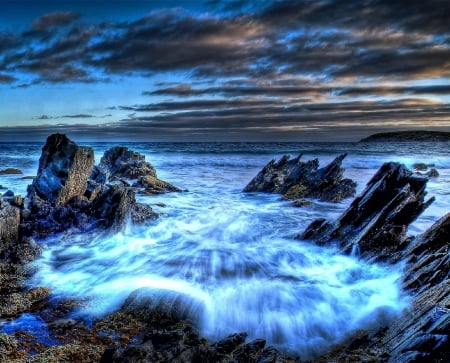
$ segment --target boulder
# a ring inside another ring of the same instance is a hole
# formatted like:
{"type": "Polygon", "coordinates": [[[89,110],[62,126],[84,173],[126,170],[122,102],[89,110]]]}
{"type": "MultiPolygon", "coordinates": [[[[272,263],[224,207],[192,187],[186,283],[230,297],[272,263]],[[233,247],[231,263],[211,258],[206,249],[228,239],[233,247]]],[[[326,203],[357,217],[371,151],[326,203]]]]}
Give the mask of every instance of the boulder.
{"type": "Polygon", "coordinates": [[[145,161],[145,156],[137,152],[130,150],[126,147],[116,146],[106,151],[100,161],[100,162],[91,179],[102,182],[106,182],[115,181],[123,179],[137,179],[140,177],[149,175],[156,177],[156,170],[149,162],[145,161]]]}
{"type": "Polygon", "coordinates": [[[288,155],[283,156],[279,161],[272,160],[256,175],[244,189],[244,192],[265,192],[282,194],[284,198],[293,200],[302,199],[308,197],[330,202],[339,202],[346,198],[354,196],[356,191],[356,183],[350,179],[343,179],[344,170],[341,166],[343,160],[347,154],[343,154],[334,159],[330,164],[320,169],[318,159],[311,160],[304,162],[300,161],[302,154],[292,160],[288,155]]]}
{"type": "Polygon", "coordinates": [[[57,206],[66,204],[75,197],[82,197],[85,191],[88,178],[92,171],[94,164],[94,154],[92,148],[79,146],[68,138],[63,134],[54,134],[49,136],[45,145],[42,150],[37,175],[28,190],[28,197],[31,199],[36,196],[57,206]]]}
{"type": "MultiPolygon", "coordinates": [[[[134,187],[143,189],[141,192],[145,194],[160,194],[168,192],[180,192],[182,190],[169,183],[158,178],[155,168],[150,163],[145,160],[145,156],[137,152],[130,150],[126,147],[116,146],[106,151],[100,161],[99,165],[95,167],[91,175],[90,179],[98,184],[102,184],[120,181],[122,183],[129,185],[132,183],[134,187]]],[[[89,187],[95,190],[95,184],[89,187]]]]}
{"type": "Polygon", "coordinates": [[[337,244],[340,249],[347,253],[357,249],[364,258],[372,258],[378,260],[395,260],[399,256],[397,252],[403,249],[407,241],[406,234],[407,226],[415,220],[435,199],[431,198],[425,201],[425,188],[428,178],[416,174],[410,171],[402,164],[390,162],[383,165],[367,184],[362,194],[353,200],[348,209],[334,222],[321,219],[313,221],[299,237],[303,239],[314,239],[318,245],[337,244]]]}
{"type": "Polygon", "coordinates": [[[128,218],[133,222],[137,223],[152,218],[156,218],[157,214],[149,207],[136,202],[134,191],[121,184],[108,184],[105,188],[102,193],[95,198],[92,203],[91,210],[99,225],[106,228],[120,229],[124,225],[128,218]]]}

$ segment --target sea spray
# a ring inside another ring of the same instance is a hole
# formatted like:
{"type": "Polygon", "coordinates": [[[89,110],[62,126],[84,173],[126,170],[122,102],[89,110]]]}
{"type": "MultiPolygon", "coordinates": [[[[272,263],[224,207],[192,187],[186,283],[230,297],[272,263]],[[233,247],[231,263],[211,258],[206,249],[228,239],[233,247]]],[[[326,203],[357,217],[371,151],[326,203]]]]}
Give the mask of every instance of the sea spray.
{"type": "MultiPolygon", "coordinates": [[[[407,306],[407,299],[402,295],[398,282],[401,272],[383,266],[367,264],[350,256],[344,256],[332,249],[315,246],[309,243],[288,238],[301,228],[301,214],[275,196],[258,194],[244,195],[233,188],[223,188],[219,194],[204,189],[173,195],[165,199],[167,206],[160,209],[165,213],[159,219],[143,226],[129,226],[121,232],[113,235],[56,236],[46,241],[47,247],[42,256],[36,263],[39,267],[33,283],[51,287],[55,295],[89,299],[84,314],[100,315],[118,308],[135,289],[144,288],[159,302],[181,301],[187,314],[207,338],[220,339],[232,333],[244,331],[249,334],[249,339],[262,338],[286,352],[306,358],[317,355],[337,343],[350,332],[380,324],[393,315],[398,314],[407,306]]],[[[319,205],[314,208],[326,209],[326,205],[319,205]]],[[[321,212],[310,210],[311,215],[321,212]]]]}

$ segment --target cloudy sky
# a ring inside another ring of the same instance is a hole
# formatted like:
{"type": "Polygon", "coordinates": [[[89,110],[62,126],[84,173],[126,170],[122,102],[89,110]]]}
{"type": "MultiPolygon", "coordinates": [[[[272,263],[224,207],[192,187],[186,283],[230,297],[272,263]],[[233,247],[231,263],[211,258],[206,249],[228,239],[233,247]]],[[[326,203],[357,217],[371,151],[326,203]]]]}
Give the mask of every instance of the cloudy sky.
{"type": "Polygon", "coordinates": [[[78,140],[215,141],[355,141],[374,132],[411,129],[450,130],[450,2],[446,0],[268,0],[264,1],[216,0],[181,1],[133,0],[81,0],[75,1],[45,0],[3,0],[0,27],[0,141],[42,140],[51,132],[65,132],[78,140]]]}

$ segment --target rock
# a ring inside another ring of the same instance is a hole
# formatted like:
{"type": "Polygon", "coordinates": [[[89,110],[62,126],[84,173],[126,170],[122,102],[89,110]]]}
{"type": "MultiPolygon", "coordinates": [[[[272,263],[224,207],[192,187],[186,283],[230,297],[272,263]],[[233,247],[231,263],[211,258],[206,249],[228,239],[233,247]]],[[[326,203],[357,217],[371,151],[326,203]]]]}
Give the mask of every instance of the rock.
{"type": "Polygon", "coordinates": [[[45,145],[42,150],[37,175],[28,190],[28,198],[31,199],[36,196],[57,206],[66,204],[75,197],[82,197],[86,189],[87,180],[92,171],[94,164],[94,156],[93,149],[89,147],[81,147],[69,139],[63,134],[54,134],[49,136],[45,145]]]}
{"type": "Polygon", "coordinates": [[[430,178],[438,177],[439,176],[439,172],[434,168],[432,168],[426,173],[425,174],[426,176],[430,178]]]}
{"type": "Polygon", "coordinates": [[[119,181],[128,184],[129,181],[134,181],[133,187],[139,188],[143,188],[142,194],[160,194],[168,192],[180,192],[182,190],[169,183],[159,179],[155,169],[149,162],[145,161],[145,156],[137,152],[127,149],[129,148],[116,146],[106,151],[98,166],[94,168],[91,178],[94,181],[101,184],[119,181]]]}
{"type": "Polygon", "coordinates": [[[0,317],[4,318],[9,317],[13,317],[17,316],[26,311],[28,311],[34,306],[41,303],[50,296],[50,290],[45,287],[38,287],[29,290],[25,292],[19,292],[6,295],[6,297],[0,296],[0,317]]]}
{"type": "Polygon", "coordinates": [[[108,228],[113,228],[117,229],[122,228],[129,216],[134,223],[142,222],[148,219],[157,217],[157,214],[148,206],[143,205],[136,202],[134,191],[120,184],[110,184],[106,186],[104,191],[96,197],[92,203],[92,208],[93,214],[98,220],[101,226],[108,228]]]}
{"type": "Polygon", "coordinates": [[[403,284],[412,300],[409,308],[398,318],[393,320],[377,332],[366,335],[364,340],[354,337],[349,344],[341,345],[325,356],[317,358],[314,362],[333,361],[370,361],[360,357],[383,357],[383,362],[394,363],[419,362],[447,362],[450,349],[450,259],[449,249],[450,231],[450,212],[439,220],[424,233],[412,239],[411,243],[402,252],[401,258],[404,263],[405,274],[403,280],[403,284]]]}
{"type": "Polygon", "coordinates": [[[398,251],[405,247],[407,226],[412,222],[433,202],[434,198],[424,201],[427,178],[413,173],[402,164],[390,162],[383,165],[369,182],[361,195],[354,199],[347,210],[334,222],[328,222],[324,220],[315,221],[309,225],[300,237],[304,239],[313,239],[320,245],[335,243],[346,253],[350,253],[354,247],[359,248],[362,258],[373,258],[377,260],[382,260],[398,258],[398,251]]]}
{"type": "Polygon", "coordinates": [[[429,165],[425,163],[414,163],[412,166],[412,168],[416,171],[423,171],[427,170],[429,165]]]}
{"type": "Polygon", "coordinates": [[[283,194],[284,199],[302,199],[306,197],[312,198],[316,198],[322,201],[337,202],[349,197],[354,196],[356,189],[356,183],[349,179],[343,179],[344,169],[340,166],[346,154],[339,156],[328,165],[319,169],[319,163],[317,159],[304,162],[300,161],[301,155],[294,159],[290,159],[288,155],[283,156],[277,163],[275,160],[270,161],[244,189],[244,192],[251,192],[256,191],[261,192],[278,193],[283,194]]]}
{"type": "Polygon", "coordinates": [[[302,199],[298,200],[295,200],[293,203],[294,207],[298,207],[298,208],[306,206],[308,206],[312,205],[312,202],[308,200],[302,199]]]}
{"type": "Polygon", "coordinates": [[[181,192],[181,189],[167,182],[161,180],[154,176],[150,175],[146,175],[139,178],[137,182],[132,186],[137,187],[144,187],[144,194],[162,194],[168,192],[181,192]]]}
{"type": "Polygon", "coordinates": [[[4,260],[9,259],[13,252],[16,246],[19,242],[20,210],[17,208],[8,204],[0,209],[0,259],[4,260]]]}
{"type": "Polygon", "coordinates": [[[23,174],[23,173],[20,169],[14,168],[8,168],[0,170],[0,175],[10,175],[23,174]]]}
{"type": "Polygon", "coordinates": [[[293,363],[295,361],[284,356],[273,347],[265,349],[265,341],[260,339],[245,343],[247,333],[233,334],[217,342],[209,342],[200,336],[190,322],[182,319],[193,317],[191,313],[186,314],[186,307],[192,304],[192,298],[183,296],[178,293],[165,291],[163,300],[160,290],[143,288],[131,293],[121,308],[120,315],[136,325],[136,321],[143,322],[140,342],[134,339],[134,344],[123,347],[117,345],[111,346],[104,351],[101,362],[152,362],[156,363],[175,362],[253,362],[293,363]]]}
{"type": "Polygon", "coordinates": [[[130,150],[126,147],[122,147],[116,146],[106,151],[101,159],[97,169],[91,179],[102,182],[108,182],[123,179],[137,179],[144,176],[151,176],[156,177],[156,170],[150,163],[145,161],[145,156],[137,152],[130,150]]]}

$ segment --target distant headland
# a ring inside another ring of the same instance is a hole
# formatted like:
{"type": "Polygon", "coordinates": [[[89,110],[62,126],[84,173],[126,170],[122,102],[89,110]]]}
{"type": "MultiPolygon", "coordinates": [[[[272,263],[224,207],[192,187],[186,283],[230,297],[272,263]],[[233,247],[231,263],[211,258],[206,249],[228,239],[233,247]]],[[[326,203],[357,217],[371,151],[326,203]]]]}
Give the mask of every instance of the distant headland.
{"type": "Polygon", "coordinates": [[[450,132],[432,131],[413,130],[409,131],[401,131],[381,133],[377,133],[369,136],[360,140],[360,142],[368,142],[391,141],[450,141],[450,132]]]}

